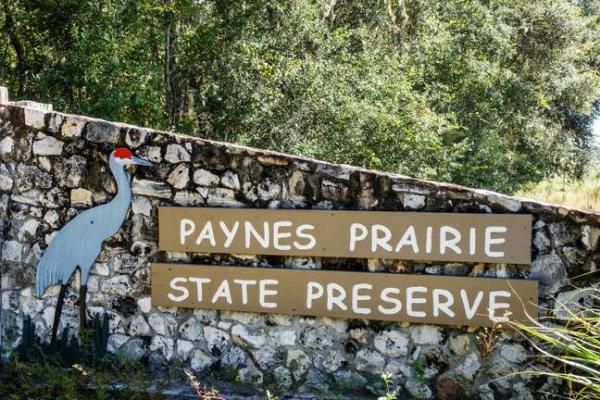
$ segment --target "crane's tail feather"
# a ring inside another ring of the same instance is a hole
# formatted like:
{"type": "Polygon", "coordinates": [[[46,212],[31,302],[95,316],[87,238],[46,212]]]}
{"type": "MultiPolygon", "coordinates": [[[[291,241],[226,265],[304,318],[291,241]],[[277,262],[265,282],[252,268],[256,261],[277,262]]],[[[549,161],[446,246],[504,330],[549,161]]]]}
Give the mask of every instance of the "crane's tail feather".
{"type": "Polygon", "coordinates": [[[57,284],[62,283],[62,277],[60,271],[59,265],[57,263],[50,260],[44,260],[44,256],[38,263],[36,278],[36,293],[38,297],[41,297],[47,288],[49,286],[57,284]]]}

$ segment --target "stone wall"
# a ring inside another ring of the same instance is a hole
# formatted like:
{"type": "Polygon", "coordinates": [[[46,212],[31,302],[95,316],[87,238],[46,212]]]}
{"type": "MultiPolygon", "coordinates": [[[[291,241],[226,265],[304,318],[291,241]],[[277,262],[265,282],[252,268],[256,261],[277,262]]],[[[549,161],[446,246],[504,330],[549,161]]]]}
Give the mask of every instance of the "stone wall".
{"type": "MultiPolygon", "coordinates": [[[[540,313],[550,313],[556,296],[567,302],[574,286],[585,287],[597,282],[596,270],[600,262],[598,247],[600,216],[448,184],[436,183],[164,132],[38,109],[34,103],[0,105],[1,340],[4,351],[18,344],[23,316],[32,316],[39,337],[48,341],[59,287],[51,287],[41,299],[32,294],[37,261],[57,230],[79,212],[110,200],[117,190],[107,165],[107,156],[116,146],[126,146],[157,164],[151,168],[138,168],[133,175],[133,202],[128,218],[117,235],[107,241],[89,279],[87,304],[90,314],[104,312],[110,315],[109,350],[142,360],[158,372],[178,359],[201,377],[211,375],[235,392],[267,387],[279,395],[346,397],[379,389],[379,374],[385,370],[393,375],[393,380],[413,398],[462,398],[468,394],[480,399],[540,398],[539,390],[557,391],[552,382],[524,376],[498,379],[516,371],[542,366],[523,339],[512,331],[489,332],[481,329],[268,315],[152,307],[150,299],[149,262],[172,262],[305,269],[341,270],[528,279],[540,281],[540,313]],[[160,252],[157,248],[157,206],[168,206],[381,210],[480,213],[525,213],[534,215],[532,261],[530,266],[499,264],[424,263],[374,259],[289,258],[255,255],[233,256],[160,252]],[[481,336],[493,337],[493,349],[481,345],[481,336]]],[[[78,331],[77,291],[75,283],[68,291],[61,324],[78,331]]]]}

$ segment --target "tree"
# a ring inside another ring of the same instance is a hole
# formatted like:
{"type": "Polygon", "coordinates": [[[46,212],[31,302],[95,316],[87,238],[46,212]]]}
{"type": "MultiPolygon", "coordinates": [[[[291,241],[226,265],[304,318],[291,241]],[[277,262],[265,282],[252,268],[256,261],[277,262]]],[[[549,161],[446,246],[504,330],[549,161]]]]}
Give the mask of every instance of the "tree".
{"type": "Polygon", "coordinates": [[[219,140],[225,140],[422,177],[508,191],[558,172],[579,176],[591,158],[589,123],[594,101],[600,98],[598,1],[542,0],[435,1],[431,0],[279,1],[110,0],[106,1],[13,0],[0,6],[0,58],[0,81],[7,82],[15,95],[55,103],[57,108],[183,132],[219,140]]]}

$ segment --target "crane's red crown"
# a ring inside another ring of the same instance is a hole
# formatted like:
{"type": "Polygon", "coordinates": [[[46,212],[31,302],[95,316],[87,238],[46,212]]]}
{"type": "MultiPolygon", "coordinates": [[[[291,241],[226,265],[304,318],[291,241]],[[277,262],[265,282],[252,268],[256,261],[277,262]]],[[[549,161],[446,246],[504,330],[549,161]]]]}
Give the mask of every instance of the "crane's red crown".
{"type": "Polygon", "coordinates": [[[124,159],[130,159],[133,157],[133,153],[128,149],[123,147],[119,148],[117,148],[114,152],[114,156],[115,158],[124,159]]]}

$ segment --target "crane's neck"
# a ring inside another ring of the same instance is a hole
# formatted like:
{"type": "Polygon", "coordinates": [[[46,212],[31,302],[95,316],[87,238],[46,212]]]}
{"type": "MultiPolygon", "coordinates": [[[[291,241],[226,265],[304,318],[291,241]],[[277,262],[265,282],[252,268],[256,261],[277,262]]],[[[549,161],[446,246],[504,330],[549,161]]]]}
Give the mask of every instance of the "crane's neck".
{"type": "Polygon", "coordinates": [[[130,176],[123,166],[118,164],[111,158],[109,165],[117,184],[118,189],[117,194],[109,204],[111,205],[111,211],[115,213],[115,221],[118,221],[118,226],[116,230],[118,230],[126,216],[131,202],[131,189],[130,176]]]}

